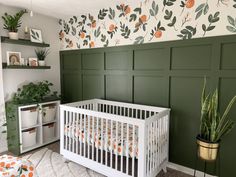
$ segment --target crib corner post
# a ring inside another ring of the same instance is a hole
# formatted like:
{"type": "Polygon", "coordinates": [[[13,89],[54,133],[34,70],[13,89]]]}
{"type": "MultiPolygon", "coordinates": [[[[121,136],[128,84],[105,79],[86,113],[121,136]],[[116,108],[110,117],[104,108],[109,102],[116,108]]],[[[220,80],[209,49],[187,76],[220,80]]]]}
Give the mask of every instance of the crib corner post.
{"type": "Polygon", "coordinates": [[[138,177],[146,177],[146,151],[147,137],[146,139],[147,134],[147,130],[145,122],[142,123],[144,124],[139,125],[139,130],[138,134],[139,132],[138,147],[139,151],[138,156],[138,177]]]}
{"type": "Polygon", "coordinates": [[[63,113],[64,111],[61,105],[59,107],[60,113],[59,111],[59,115],[60,121],[59,119],[60,123],[60,153],[61,155],[64,148],[64,125],[65,127],[64,122],[64,114],[63,113]]]}

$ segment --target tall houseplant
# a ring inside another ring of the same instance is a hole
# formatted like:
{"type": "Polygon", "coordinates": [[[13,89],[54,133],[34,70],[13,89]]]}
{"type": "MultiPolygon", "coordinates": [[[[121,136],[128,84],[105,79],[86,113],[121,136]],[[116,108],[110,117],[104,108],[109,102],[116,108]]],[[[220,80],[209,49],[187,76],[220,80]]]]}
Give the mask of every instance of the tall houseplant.
{"type": "Polygon", "coordinates": [[[12,39],[18,40],[18,28],[21,27],[22,22],[21,21],[21,17],[26,13],[28,12],[26,10],[22,10],[18,12],[14,15],[10,15],[7,13],[4,14],[4,16],[2,16],[3,22],[4,20],[4,24],[3,28],[9,31],[9,38],[12,39]]]}
{"type": "Polygon", "coordinates": [[[233,129],[234,125],[234,122],[227,116],[232,106],[236,100],[236,96],[233,97],[227,106],[222,116],[221,113],[220,115],[218,104],[219,104],[218,95],[218,89],[215,90],[213,94],[210,93],[206,95],[206,79],[205,77],[204,84],[204,85],[201,98],[201,111],[200,128],[200,132],[198,136],[197,135],[198,152],[199,157],[204,160],[209,161],[213,161],[216,159],[218,151],[220,140],[233,129]]]}

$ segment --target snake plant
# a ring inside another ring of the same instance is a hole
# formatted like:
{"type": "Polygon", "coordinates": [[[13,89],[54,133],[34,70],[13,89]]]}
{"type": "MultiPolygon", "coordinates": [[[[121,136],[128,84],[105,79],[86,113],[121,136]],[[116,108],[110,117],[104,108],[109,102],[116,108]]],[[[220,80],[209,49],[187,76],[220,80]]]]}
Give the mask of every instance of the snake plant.
{"type": "Polygon", "coordinates": [[[202,92],[201,101],[201,110],[200,131],[200,138],[213,143],[219,142],[223,136],[227,134],[232,130],[234,126],[234,122],[227,116],[232,106],[236,100],[236,96],[234,96],[227,106],[222,116],[219,112],[218,103],[219,102],[218,97],[218,89],[215,90],[213,94],[210,93],[206,95],[206,78],[205,78],[202,92]]]}

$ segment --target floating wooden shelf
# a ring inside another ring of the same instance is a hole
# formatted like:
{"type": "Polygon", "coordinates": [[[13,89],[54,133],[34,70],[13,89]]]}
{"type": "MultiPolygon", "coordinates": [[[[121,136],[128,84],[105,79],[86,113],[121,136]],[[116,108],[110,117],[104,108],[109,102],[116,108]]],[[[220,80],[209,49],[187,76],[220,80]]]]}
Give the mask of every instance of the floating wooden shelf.
{"type": "Polygon", "coordinates": [[[28,66],[14,65],[7,65],[7,63],[2,63],[2,68],[5,69],[49,69],[52,67],[50,66],[28,66]]]}
{"type": "Polygon", "coordinates": [[[30,40],[22,39],[15,40],[11,39],[8,38],[10,37],[1,36],[1,42],[4,43],[16,44],[21,45],[35,46],[38,47],[48,47],[51,45],[44,43],[39,43],[31,42],[30,40]]]}

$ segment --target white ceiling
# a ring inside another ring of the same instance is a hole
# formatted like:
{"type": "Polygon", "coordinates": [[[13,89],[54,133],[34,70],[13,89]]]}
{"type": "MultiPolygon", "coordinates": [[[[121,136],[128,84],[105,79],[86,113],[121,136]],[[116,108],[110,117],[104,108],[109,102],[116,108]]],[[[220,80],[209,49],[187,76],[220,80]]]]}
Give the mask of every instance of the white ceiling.
{"type": "MultiPolygon", "coordinates": [[[[99,9],[114,6],[117,4],[122,3],[130,1],[136,1],[137,3],[137,0],[32,0],[33,11],[39,13],[58,18],[66,18],[73,15],[79,15],[89,13],[97,12],[99,9]]],[[[23,8],[28,9],[30,9],[31,0],[0,0],[0,3],[7,5],[23,8]]]]}

